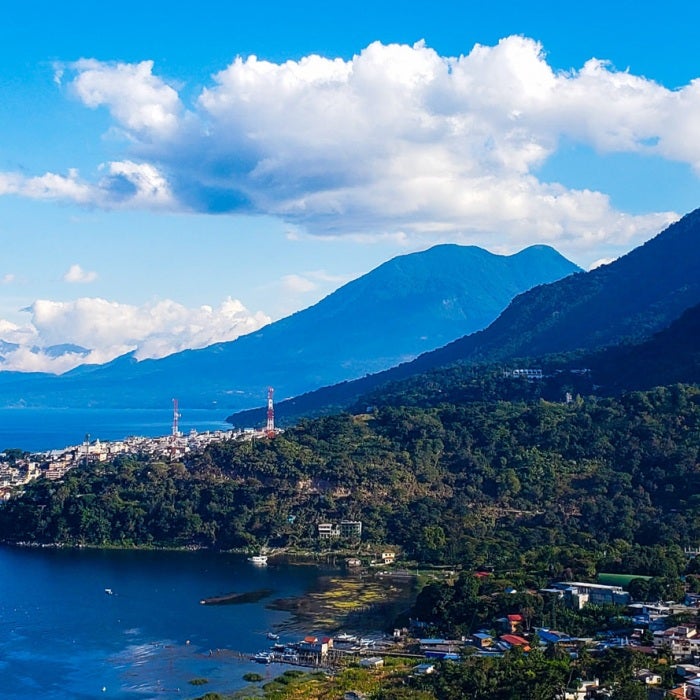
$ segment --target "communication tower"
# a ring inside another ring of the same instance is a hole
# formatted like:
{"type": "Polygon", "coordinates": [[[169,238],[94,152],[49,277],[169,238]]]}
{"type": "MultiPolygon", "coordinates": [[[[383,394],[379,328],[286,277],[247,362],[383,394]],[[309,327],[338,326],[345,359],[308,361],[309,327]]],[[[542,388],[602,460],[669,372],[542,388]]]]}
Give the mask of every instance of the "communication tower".
{"type": "Polygon", "coordinates": [[[172,399],[173,407],[172,435],[175,438],[180,436],[178,421],[180,417],[180,414],[178,410],[178,399],[172,399]]]}
{"type": "Polygon", "coordinates": [[[267,408],[267,412],[266,435],[269,437],[273,437],[275,434],[274,417],[274,409],[273,398],[274,390],[272,387],[268,387],[267,408]]]}

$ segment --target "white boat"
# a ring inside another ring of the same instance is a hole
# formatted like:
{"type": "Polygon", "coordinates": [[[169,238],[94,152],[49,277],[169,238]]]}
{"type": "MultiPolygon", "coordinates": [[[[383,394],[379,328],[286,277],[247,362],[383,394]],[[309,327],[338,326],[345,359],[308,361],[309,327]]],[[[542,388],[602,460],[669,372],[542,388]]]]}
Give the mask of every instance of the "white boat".
{"type": "Polygon", "coordinates": [[[262,565],[266,565],[269,558],[265,555],[254,555],[250,557],[247,560],[255,564],[262,565]]]}
{"type": "Polygon", "coordinates": [[[267,636],[268,639],[275,641],[279,640],[280,636],[281,635],[271,632],[267,632],[266,636],[267,636]]]}
{"type": "Polygon", "coordinates": [[[113,595],[113,590],[110,588],[105,588],[104,590],[105,594],[109,595],[113,595]]]}
{"type": "Polygon", "coordinates": [[[271,663],[272,659],[272,655],[268,652],[258,652],[250,659],[258,663],[267,664],[271,663]]]}
{"type": "Polygon", "coordinates": [[[341,633],[334,637],[335,641],[343,643],[352,643],[357,641],[357,636],[346,633],[341,633]]]}

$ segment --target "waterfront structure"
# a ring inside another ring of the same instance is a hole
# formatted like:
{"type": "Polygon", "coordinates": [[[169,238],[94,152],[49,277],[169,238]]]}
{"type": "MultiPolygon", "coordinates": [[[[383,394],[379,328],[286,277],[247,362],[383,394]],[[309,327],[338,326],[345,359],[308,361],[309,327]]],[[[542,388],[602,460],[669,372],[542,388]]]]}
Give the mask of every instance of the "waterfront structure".
{"type": "Polygon", "coordinates": [[[339,523],[326,522],[317,524],[317,530],[319,539],[333,539],[337,538],[350,539],[357,539],[361,538],[362,530],[362,521],[354,521],[344,520],[339,523]]]}

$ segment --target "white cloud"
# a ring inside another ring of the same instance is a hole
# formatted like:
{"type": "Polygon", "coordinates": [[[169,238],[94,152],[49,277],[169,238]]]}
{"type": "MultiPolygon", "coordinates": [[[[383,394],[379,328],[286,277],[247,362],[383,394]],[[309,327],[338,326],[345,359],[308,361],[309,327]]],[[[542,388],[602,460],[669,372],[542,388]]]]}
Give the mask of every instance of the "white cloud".
{"type": "Polygon", "coordinates": [[[16,275],[13,273],[5,273],[0,279],[0,284],[4,285],[8,285],[14,283],[16,280],[16,275]]]}
{"type": "Polygon", "coordinates": [[[214,77],[191,105],[185,106],[176,85],[155,74],[153,61],[130,64],[85,60],[59,67],[56,75],[88,108],[106,107],[125,140],[127,156],[104,167],[108,174],[90,185],[73,173],[28,178],[0,173],[0,192],[39,198],[60,198],[107,207],[142,207],[217,212],[233,211],[276,215],[289,222],[292,237],[302,231],[321,236],[395,236],[409,239],[429,235],[436,239],[459,239],[511,250],[538,239],[572,250],[638,243],[677,217],[673,211],[637,216],[616,210],[605,193],[572,189],[539,180],[535,170],[556,150],[563,137],[605,152],[635,152],[689,163],[700,175],[700,79],[676,91],[593,58],[578,71],[556,72],[550,66],[540,43],[513,35],[492,46],[477,45],[466,55],[445,58],[421,42],[412,46],[372,43],[349,61],[311,56],[278,64],[241,56],[214,77]]]}
{"type": "MultiPolygon", "coordinates": [[[[104,63],[91,59],[76,62],[66,67],[78,73],[71,85],[72,89],[82,102],[92,108],[107,106],[114,119],[130,131],[145,137],[163,138],[172,135],[179,125],[179,118],[183,111],[177,91],[152,73],[153,61],[143,61],[137,64],[115,63],[104,63]]],[[[57,66],[55,77],[60,81],[66,66],[57,66]]]]}
{"type": "Polygon", "coordinates": [[[606,257],[596,260],[589,265],[588,268],[589,271],[595,269],[604,265],[607,265],[614,262],[615,258],[606,257]]]}
{"type": "Polygon", "coordinates": [[[318,285],[307,277],[296,274],[290,274],[282,277],[282,287],[285,292],[296,294],[302,294],[309,293],[317,289],[318,285]]]}
{"type": "Polygon", "coordinates": [[[69,283],[89,283],[95,281],[98,276],[96,272],[83,270],[79,264],[73,264],[63,276],[63,280],[69,283]]]}
{"type": "Polygon", "coordinates": [[[250,313],[240,301],[229,298],[223,301],[217,309],[207,305],[191,309],[171,300],[165,300],[138,306],[128,305],[97,298],[82,298],[69,302],[38,300],[24,311],[31,313],[31,321],[23,327],[0,319],[0,340],[21,346],[16,350],[4,353],[3,370],[42,371],[60,373],[83,363],[104,363],[133,350],[138,359],[158,358],[187,349],[201,348],[215,343],[233,340],[241,335],[252,332],[269,323],[270,319],[262,312],[250,313]],[[87,349],[87,354],[71,352],[56,357],[46,351],[53,346],[64,344],[74,345],[87,349]]]}
{"type": "Polygon", "coordinates": [[[18,195],[32,199],[69,201],[84,205],[97,206],[108,209],[129,208],[156,209],[175,209],[177,205],[166,179],[156,167],[147,163],[138,163],[127,160],[105,164],[99,168],[103,174],[95,184],[82,181],[76,169],[70,170],[66,176],[49,173],[34,178],[15,173],[0,173],[0,195],[18,195]]]}

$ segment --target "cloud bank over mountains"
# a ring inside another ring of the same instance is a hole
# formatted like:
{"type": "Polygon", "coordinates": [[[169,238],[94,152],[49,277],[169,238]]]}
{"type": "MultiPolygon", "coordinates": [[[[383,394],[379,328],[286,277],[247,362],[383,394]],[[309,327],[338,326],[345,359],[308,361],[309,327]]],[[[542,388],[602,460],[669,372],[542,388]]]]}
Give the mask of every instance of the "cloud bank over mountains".
{"type": "Polygon", "coordinates": [[[510,250],[537,233],[541,242],[586,248],[601,242],[629,243],[639,241],[677,217],[672,211],[635,216],[613,208],[605,193],[573,189],[537,179],[537,170],[565,137],[604,152],[635,152],[688,163],[700,173],[700,83],[695,81],[676,91],[591,58],[579,71],[554,72],[540,44],[526,37],[511,36],[492,46],[476,45],[468,55],[444,58],[421,42],[411,46],[373,43],[348,61],[313,55],[279,64],[239,56],[188,104],[185,87],[158,75],[153,61],[130,64],[83,60],[57,68],[57,81],[88,108],[107,108],[113,122],[112,131],[124,138],[124,159],[104,164],[93,180],[74,171],[29,177],[13,173],[0,174],[0,191],[29,197],[62,199],[104,207],[272,214],[317,235],[432,234],[440,241],[449,236],[510,250]]]}
{"type": "Polygon", "coordinates": [[[0,368],[8,370],[62,373],[84,363],[101,364],[133,350],[137,359],[158,358],[187,349],[201,348],[218,342],[229,341],[258,329],[271,321],[265,314],[249,312],[240,301],[228,298],[216,309],[206,305],[191,310],[171,300],[156,301],[139,307],[88,297],[69,302],[39,300],[26,310],[31,316],[31,321],[23,326],[0,320],[0,336],[5,342],[1,355],[0,368]]]}

